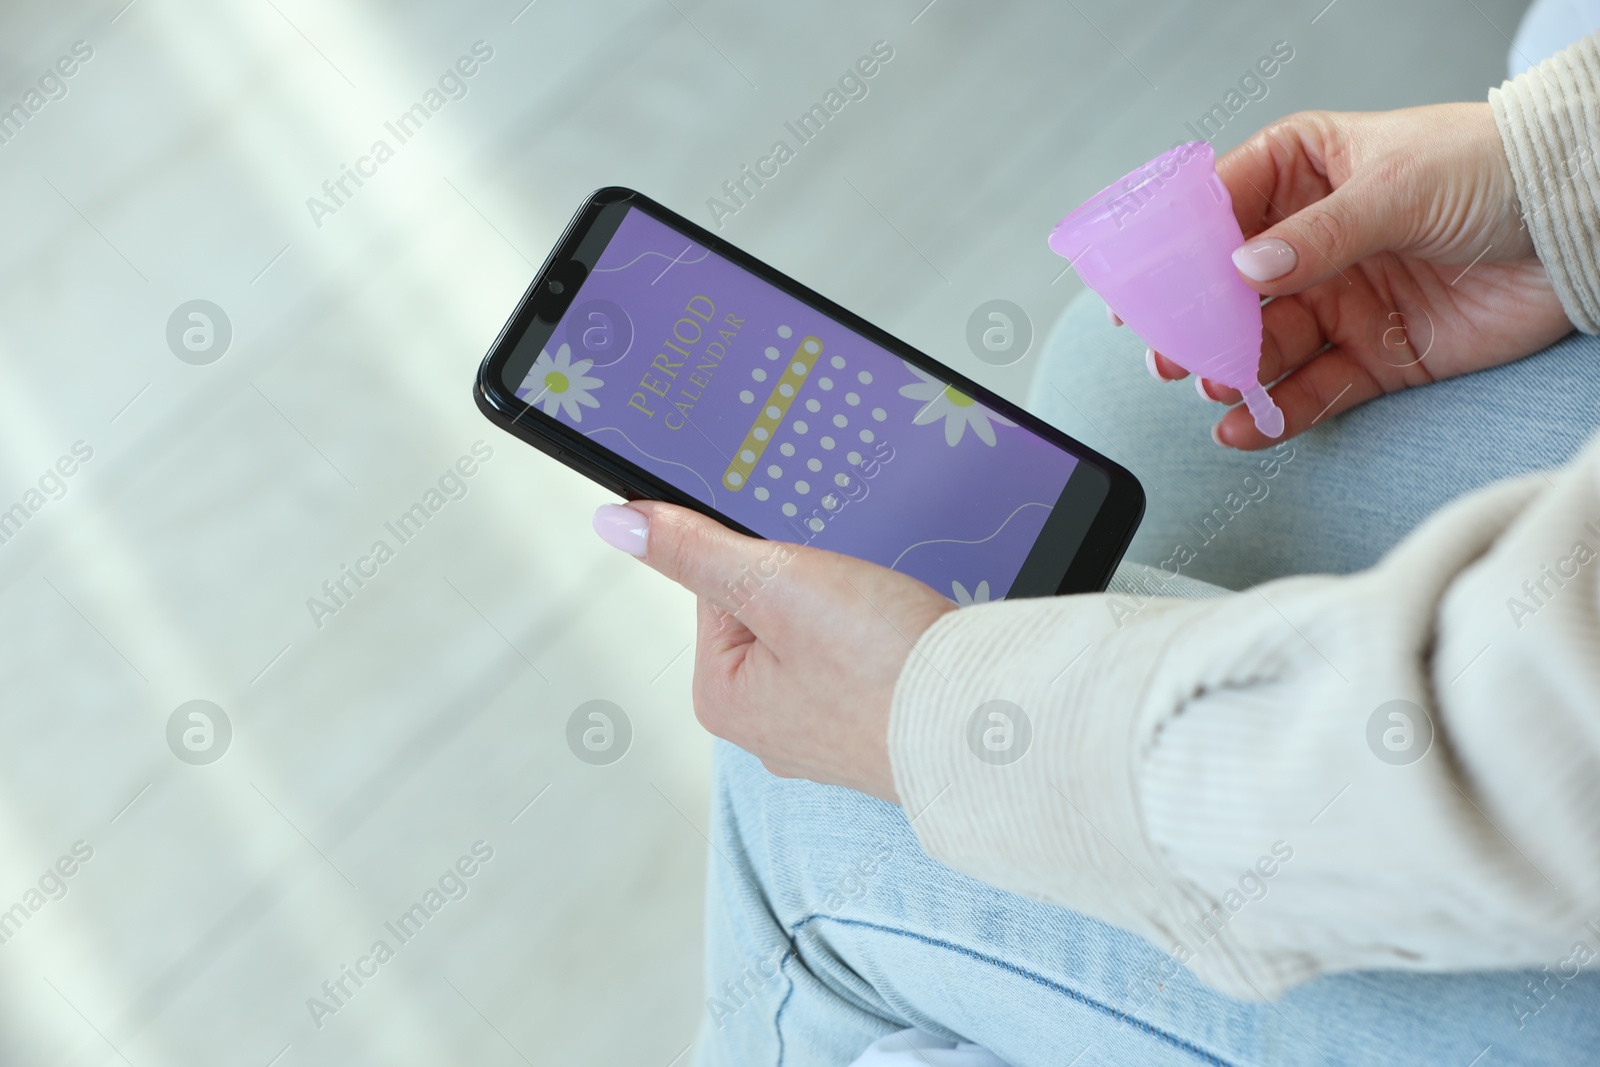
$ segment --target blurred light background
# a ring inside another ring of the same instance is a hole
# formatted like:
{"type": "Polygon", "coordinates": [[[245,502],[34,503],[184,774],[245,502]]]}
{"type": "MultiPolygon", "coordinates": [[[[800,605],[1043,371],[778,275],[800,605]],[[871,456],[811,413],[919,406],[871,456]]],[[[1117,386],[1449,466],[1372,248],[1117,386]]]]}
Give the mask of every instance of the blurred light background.
{"type": "Polygon", "coordinates": [[[1483,96],[1503,76],[1519,0],[1231,0],[1223,2],[884,0],[777,5],[705,0],[208,0],[12,3],[0,10],[0,109],[0,203],[0,512],[21,504],[0,549],[0,910],[0,1064],[683,1064],[705,1009],[699,968],[709,748],[689,705],[692,605],[685,594],[597,542],[588,515],[608,495],[489,426],[468,396],[476,365],[571,213],[593,187],[629,184],[709,226],[711,199],[881,40],[895,57],[795,160],[720,229],[730,240],[1019,402],[1038,354],[997,369],[966,350],[966,318],[979,303],[1003,297],[1027,309],[1039,339],[1079,285],[1043,241],[1054,221],[1101,185],[1174,143],[1280,41],[1294,56],[1214,137],[1220,149],[1298,108],[1378,109],[1483,96]],[[455,495],[330,617],[306,605],[356,560],[480,441],[493,451],[455,495]],[[567,718],[590,699],[613,700],[632,720],[631,747],[609,767],[582,763],[568,747],[567,718]],[[220,307],[232,339],[180,360],[168,340],[169,318],[192,299],[220,307]],[[476,47],[491,53],[404,145],[385,129],[476,47]],[[178,758],[168,720],[192,699],[223,709],[232,737],[197,738],[205,764],[178,758]],[[395,153],[329,214],[307,208],[381,137],[395,153]],[[474,850],[438,912],[403,945],[385,930],[474,850]],[[307,1006],[349,967],[377,968],[326,1014],[307,1006]],[[397,946],[393,960],[360,964],[379,938],[397,946]]]}

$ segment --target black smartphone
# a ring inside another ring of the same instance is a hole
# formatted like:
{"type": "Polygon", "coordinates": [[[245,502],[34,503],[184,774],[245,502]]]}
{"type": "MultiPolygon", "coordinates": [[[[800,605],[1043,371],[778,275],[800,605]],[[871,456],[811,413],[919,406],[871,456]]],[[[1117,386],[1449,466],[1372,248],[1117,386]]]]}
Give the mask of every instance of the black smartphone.
{"type": "Polygon", "coordinates": [[[499,426],[628,499],[657,499],[691,507],[745,534],[821,547],[875,562],[917,578],[958,603],[1103,589],[1142,517],[1145,494],[1132,474],[1019,408],[636,191],[612,186],[596,192],[583,204],[517,306],[480,368],[474,393],[481,411],[499,426]]]}

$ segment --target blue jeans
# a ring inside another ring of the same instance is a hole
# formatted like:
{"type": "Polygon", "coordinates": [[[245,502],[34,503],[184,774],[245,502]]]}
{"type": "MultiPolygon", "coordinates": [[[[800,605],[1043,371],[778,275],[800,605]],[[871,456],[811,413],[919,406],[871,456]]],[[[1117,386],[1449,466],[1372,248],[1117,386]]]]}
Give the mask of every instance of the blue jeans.
{"type": "MultiPolygon", "coordinates": [[[[716,752],[707,915],[707,1012],[696,1061],[703,1067],[844,1067],[874,1040],[907,1026],[984,1045],[1014,1067],[1228,1064],[1438,1064],[1455,1067],[1594,1062],[1600,1043],[1600,979],[1591,968],[1565,983],[1548,971],[1424,975],[1381,971],[1318,979],[1270,1005],[1239,1002],[1204,987],[1143,939],[1072,911],[1022,898],[952,871],[923,854],[902,809],[845,789],[772,777],[750,755],[720,742],[716,752]]],[[[1600,420],[1600,340],[1577,335],[1514,365],[1382,399],[1298,437],[1270,476],[1255,456],[1224,452],[1208,439],[1218,406],[1202,402],[1186,384],[1160,385],[1147,377],[1138,340],[1106,325],[1099,300],[1085,295],[1064,313],[1042,355],[1034,410],[1139,474],[1151,499],[1146,521],[1113,588],[1142,586],[1179,540],[1196,553],[1168,592],[1219,596],[1195,578],[1233,588],[1291,572],[1349,572],[1370,563],[1444,501],[1498,478],[1560,463],[1580,448],[1600,420]]]]}

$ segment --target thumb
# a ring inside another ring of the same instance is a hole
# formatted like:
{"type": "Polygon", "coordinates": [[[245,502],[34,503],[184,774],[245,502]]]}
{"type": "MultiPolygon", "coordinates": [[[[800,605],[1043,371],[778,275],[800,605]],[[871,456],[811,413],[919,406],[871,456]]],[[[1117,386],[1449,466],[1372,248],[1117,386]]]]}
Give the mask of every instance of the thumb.
{"type": "Polygon", "coordinates": [[[1407,228],[1398,224],[1394,195],[1373,187],[1375,183],[1356,178],[1334,190],[1326,196],[1255,235],[1231,254],[1236,267],[1252,288],[1264,295],[1276,296],[1299,292],[1334,278],[1339,278],[1347,268],[1371,255],[1403,247],[1407,228]]]}
{"type": "Polygon", "coordinates": [[[604,541],[643,560],[647,565],[727,613],[735,614],[753,630],[758,630],[765,599],[758,594],[777,577],[780,567],[796,555],[795,546],[740,535],[707,516],[686,508],[654,501],[634,501],[626,505],[604,504],[594,514],[593,525],[604,541]]]}

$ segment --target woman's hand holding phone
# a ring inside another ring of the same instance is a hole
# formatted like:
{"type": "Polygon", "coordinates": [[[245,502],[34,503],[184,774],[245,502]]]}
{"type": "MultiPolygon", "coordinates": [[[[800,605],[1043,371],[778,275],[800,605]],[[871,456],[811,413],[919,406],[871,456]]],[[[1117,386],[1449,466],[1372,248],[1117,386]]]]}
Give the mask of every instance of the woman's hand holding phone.
{"type": "Polygon", "coordinates": [[[897,802],[887,739],[893,690],[918,638],[959,599],[966,602],[1104,589],[1144,510],[1144,493],[1130,473],[1008,401],[958,374],[636,191],[608,186],[586,198],[479,368],[473,399],[492,422],[634,503],[602,507],[593,522],[601,537],[689,589],[699,601],[694,704],[704,726],[756,755],[776,774],[848,787],[897,802]]]}
{"type": "MultiPolygon", "coordinates": [[[[1461,103],[1377,113],[1305,112],[1272,124],[1217,161],[1247,241],[1233,256],[1247,284],[1272,300],[1265,308],[1261,378],[1285,416],[1287,437],[1379,395],[1516,360],[1548,345],[1572,330],[1520,216],[1512,176],[1489,104],[1461,103]]],[[[1249,451],[1276,443],[1257,431],[1246,409],[1237,407],[1222,418],[1213,434],[1224,445],[1249,451]]],[[[1199,384],[1207,398],[1237,406],[1240,394],[1213,382],[1199,384]]],[[[1155,353],[1151,370],[1169,381],[1187,372],[1155,353]]]]}
{"type": "Polygon", "coordinates": [[[657,501],[602,506],[593,522],[601,537],[687,588],[698,600],[693,698],[697,716],[706,729],[756,755],[772,773],[847,787],[898,803],[888,752],[888,721],[894,685],[918,637],[954,604],[923,583],[875,564],[823,550],[745,537],[697,512],[657,501]]]}

